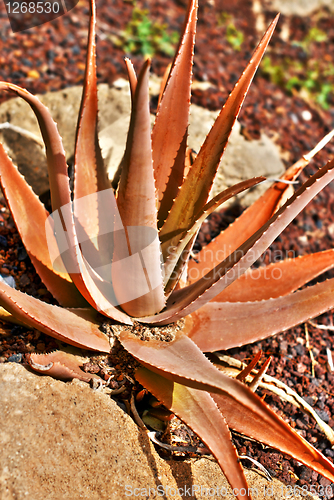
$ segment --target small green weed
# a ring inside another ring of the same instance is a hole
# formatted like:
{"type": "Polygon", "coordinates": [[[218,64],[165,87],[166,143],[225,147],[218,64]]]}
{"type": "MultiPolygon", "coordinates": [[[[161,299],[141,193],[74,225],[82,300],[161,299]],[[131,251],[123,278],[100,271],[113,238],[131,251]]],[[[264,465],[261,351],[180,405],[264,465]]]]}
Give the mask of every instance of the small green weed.
{"type": "Polygon", "coordinates": [[[315,44],[327,41],[327,34],[322,30],[316,27],[312,27],[308,32],[304,39],[300,41],[293,41],[291,45],[300,47],[307,56],[305,64],[289,57],[275,55],[275,58],[269,54],[264,57],[262,63],[261,72],[273,82],[290,92],[295,91],[305,95],[321,106],[324,109],[329,109],[331,100],[334,98],[334,70],[331,60],[323,60],[319,61],[314,54],[315,44]]]}
{"type": "Polygon", "coordinates": [[[135,3],[131,19],[124,30],[115,42],[117,45],[122,46],[124,51],[133,54],[140,54],[146,57],[152,57],[155,53],[160,52],[170,56],[174,54],[176,44],[180,35],[176,32],[167,32],[167,25],[152,21],[148,16],[149,11],[139,8],[135,3]]]}
{"type": "Polygon", "coordinates": [[[231,15],[225,12],[221,12],[218,17],[218,26],[226,26],[226,34],[225,34],[227,42],[229,43],[234,50],[240,51],[242,44],[244,40],[244,35],[242,31],[238,30],[235,26],[231,15]]]}
{"type": "Polygon", "coordinates": [[[244,39],[244,34],[235,27],[233,23],[229,23],[226,28],[226,38],[228,42],[232,47],[235,51],[236,50],[240,51],[242,43],[243,43],[244,39]]]}

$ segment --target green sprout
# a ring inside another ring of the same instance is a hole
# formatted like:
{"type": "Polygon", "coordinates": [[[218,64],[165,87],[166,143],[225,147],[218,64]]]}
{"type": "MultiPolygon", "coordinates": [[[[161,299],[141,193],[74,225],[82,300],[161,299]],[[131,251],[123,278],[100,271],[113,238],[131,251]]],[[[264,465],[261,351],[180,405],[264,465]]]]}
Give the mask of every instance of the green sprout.
{"type": "Polygon", "coordinates": [[[140,9],[135,3],[132,13],[132,17],[125,29],[121,34],[116,43],[121,46],[125,52],[140,54],[146,57],[150,57],[159,52],[163,53],[169,56],[173,55],[175,50],[175,46],[178,40],[179,35],[176,31],[169,33],[167,30],[167,25],[152,21],[148,16],[148,10],[140,9]]]}
{"type": "Polygon", "coordinates": [[[270,54],[266,55],[263,59],[261,71],[272,82],[290,92],[296,91],[305,95],[324,109],[329,109],[330,105],[330,100],[334,93],[334,70],[331,66],[331,62],[325,60],[319,61],[311,55],[315,44],[327,41],[327,34],[322,30],[316,27],[312,27],[302,41],[293,41],[293,45],[300,47],[310,56],[307,60],[306,65],[287,57],[281,57],[279,63],[275,63],[273,58],[270,54]]]}
{"type": "Polygon", "coordinates": [[[232,47],[235,50],[240,51],[242,43],[243,43],[244,39],[244,34],[239,30],[235,27],[233,23],[229,23],[227,26],[226,31],[226,38],[228,42],[232,47]]]}
{"type": "Polygon", "coordinates": [[[244,36],[243,32],[237,29],[234,24],[231,15],[225,12],[221,12],[218,17],[218,26],[226,26],[226,39],[233,49],[239,51],[244,40],[244,36]]]}

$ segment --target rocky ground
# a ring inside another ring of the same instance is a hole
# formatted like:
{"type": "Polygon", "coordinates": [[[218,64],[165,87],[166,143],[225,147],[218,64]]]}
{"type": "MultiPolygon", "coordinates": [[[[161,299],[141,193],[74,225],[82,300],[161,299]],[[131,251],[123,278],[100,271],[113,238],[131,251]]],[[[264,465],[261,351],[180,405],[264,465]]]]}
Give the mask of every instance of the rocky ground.
{"type": "MultiPolygon", "coordinates": [[[[334,18],[326,6],[303,15],[284,11],[261,70],[255,80],[240,116],[241,132],[246,140],[257,138],[264,133],[271,137],[281,149],[281,157],[288,166],[313,147],[318,140],[334,126],[334,75],[333,66],[334,18]]],[[[250,0],[202,0],[200,5],[197,44],[194,67],[194,78],[199,83],[193,93],[193,102],[210,109],[217,109],[222,105],[248,60],[265,27],[277,12],[275,2],[250,0]]],[[[35,93],[61,89],[82,83],[88,18],[88,4],[81,0],[76,8],[58,20],[19,34],[12,34],[5,12],[4,5],[0,3],[0,78],[20,85],[35,93]]],[[[333,353],[332,316],[331,312],[315,321],[326,329],[308,325],[308,339],[304,325],[268,340],[231,353],[237,358],[249,360],[259,349],[274,358],[269,372],[298,391],[330,426],[334,427],[334,376],[329,365],[328,350],[333,353]]],[[[158,22],[157,34],[146,47],[141,37],[125,36],[123,32],[131,19],[133,6],[131,1],[114,0],[106,2],[98,1],[98,78],[100,83],[110,83],[124,75],[124,49],[138,52],[132,57],[137,68],[145,52],[155,50],[152,66],[154,73],[161,76],[170,59],[167,53],[173,40],[173,32],[180,29],[184,13],[185,0],[137,1],[138,17],[158,22]],[[162,23],[168,23],[167,38],[162,46],[162,23]],[[143,12],[148,7],[150,14],[143,12]]],[[[264,258],[268,263],[276,250],[298,255],[332,247],[334,236],[333,188],[329,186],[304,211],[276,241],[264,258]]],[[[0,261],[1,275],[14,277],[21,288],[51,299],[35,275],[4,205],[1,210],[0,261]]],[[[319,493],[327,486],[327,498],[334,498],[329,481],[279,453],[272,453],[253,442],[234,436],[240,453],[252,456],[268,468],[272,475],[283,480],[288,484],[313,485],[319,493]]],[[[55,347],[54,341],[39,333],[3,326],[0,337],[1,361],[22,363],[25,353],[31,349],[41,351],[55,347]]],[[[266,400],[294,427],[329,458],[334,460],[334,451],[312,419],[290,404],[283,403],[277,396],[266,395],[266,400]]],[[[199,236],[196,249],[200,248],[239,214],[243,207],[237,206],[224,212],[213,214],[199,236]]],[[[302,176],[303,180],[334,154],[333,143],[319,154],[302,176]]],[[[152,98],[152,112],[157,104],[152,98]]]]}

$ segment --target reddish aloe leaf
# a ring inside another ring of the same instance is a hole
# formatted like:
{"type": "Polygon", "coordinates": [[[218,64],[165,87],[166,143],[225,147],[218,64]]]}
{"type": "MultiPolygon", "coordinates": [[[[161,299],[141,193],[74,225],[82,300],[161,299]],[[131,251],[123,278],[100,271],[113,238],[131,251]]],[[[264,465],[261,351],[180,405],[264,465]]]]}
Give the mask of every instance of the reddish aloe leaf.
{"type": "Polygon", "coordinates": [[[46,148],[46,153],[49,172],[49,176],[51,193],[51,198],[53,210],[56,210],[70,202],[69,178],[67,172],[67,165],[64,151],[61,139],[56,124],[53,120],[48,110],[40,101],[37,97],[32,95],[28,91],[10,83],[0,82],[0,91],[5,90],[13,91],[20,97],[24,99],[30,106],[34,112],[38,121],[46,148]]]}
{"type": "MultiPolygon", "coordinates": [[[[223,416],[218,409],[209,393],[189,388],[171,381],[145,368],[139,368],[136,373],[137,380],[146,388],[170,410],[174,413],[190,427],[201,439],[212,452],[230,484],[237,491],[248,491],[247,483],[234,446],[231,440],[231,435],[223,416]]],[[[241,500],[250,499],[248,495],[236,496],[241,500]]]]}
{"type": "Polygon", "coordinates": [[[31,368],[39,373],[63,380],[71,380],[76,378],[85,382],[89,382],[95,376],[89,373],[85,373],[81,368],[83,363],[82,358],[62,351],[55,351],[47,354],[39,354],[33,353],[28,355],[27,360],[31,368]]]}
{"type": "Polygon", "coordinates": [[[158,228],[160,229],[164,223],[167,217],[172,205],[175,198],[177,194],[178,188],[181,185],[186,174],[187,135],[187,131],[184,135],[177,153],[173,164],[171,170],[163,197],[158,214],[158,228]]]}
{"type": "Polygon", "coordinates": [[[244,382],[253,369],[256,365],[261,357],[262,353],[261,349],[254,357],[250,362],[236,377],[236,379],[242,382],[244,382]]]}
{"type": "Polygon", "coordinates": [[[158,112],[152,134],[153,162],[155,179],[158,199],[161,203],[161,209],[163,213],[169,210],[179,186],[178,182],[182,176],[184,166],[185,144],[183,144],[183,162],[178,162],[178,166],[181,170],[181,174],[174,175],[172,180],[173,186],[169,186],[169,196],[163,196],[175,159],[180,148],[181,142],[187,134],[190,101],[193,53],[195,38],[198,2],[194,0],[190,0],[183,33],[159,107],[158,112]]]}
{"type": "MultiPolygon", "coordinates": [[[[50,185],[52,206],[54,211],[61,213],[61,208],[65,206],[69,207],[71,203],[71,196],[65,154],[60,136],[56,124],[53,120],[48,109],[42,104],[38,98],[27,91],[13,84],[4,82],[0,82],[0,90],[8,90],[14,92],[28,103],[33,111],[38,121],[46,148],[46,152],[50,185]]],[[[81,281],[79,273],[79,268],[73,250],[75,246],[76,238],[72,219],[67,225],[65,235],[70,252],[67,256],[69,266],[72,270],[69,274],[77,287],[84,297],[89,301],[89,297],[81,281]]],[[[72,212],[69,209],[68,213],[72,212]]]]}
{"type": "MultiPolygon", "coordinates": [[[[184,255],[184,251],[189,242],[197,233],[201,225],[208,216],[222,204],[234,196],[255,185],[264,180],[264,177],[257,177],[252,179],[241,182],[227,189],[220,193],[207,203],[200,212],[200,213],[196,215],[190,223],[188,229],[180,229],[178,234],[169,238],[165,235],[159,239],[162,243],[161,247],[164,261],[164,281],[166,285],[175,268],[176,264],[183,253],[183,259],[188,260],[188,255],[184,255]]],[[[177,275],[175,279],[179,279],[177,275]]]]}
{"type": "MultiPolygon", "coordinates": [[[[232,398],[236,398],[243,405],[252,409],[265,418],[268,411],[266,405],[242,383],[234,379],[229,378],[217,369],[205,356],[195,343],[181,331],[176,332],[172,341],[163,341],[155,340],[143,341],[137,336],[125,330],[119,334],[119,339],[124,348],[146,367],[158,374],[170,380],[192,388],[221,394],[229,394],[232,398]]],[[[188,327],[184,327],[185,332],[188,327]]]]}
{"type": "Polygon", "coordinates": [[[82,280],[86,291],[89,295],[87,299],[93,307],[108,317],[125,324],[132,324],[132,322],[128,315],[115,307],[118,303],[118,302],[115,296],[113,284],[111,280],[111,264],[107,263],[106,270],[107,275],[105,280],[102,275],[99,275],[86,259],[82,256],[81,252],[77,252],[77,256],[80,267],[82,280]]]}
{"type": "Polygon", "coordinates": [[[164,225],[161,230],[161,236],[168,234],[176,227],[187,227],[192,219],[204,206],[207,201],[211,187],[217,171],[221,157],[225,148],[234,123],[238,115],[243,102],[252,80],[277,23],[278,15],[271,24],[256,50],[246,69],[235,86],[205,141],[178,193],[164,225]]]}
{"type": "Polygon", "coordinates": [[[325,312],[334,307],[334,278],[283,297],[255,302],[221,303],[211,302],[206,304],[191,315],[192,323],[187,333],[197,345],[205,352],[231,348],[257,341],[297,325],[325,312]]]}
{"type": "MultiPolygon", "coordinates": [[[[91,270],[89,264],[86,264],[79,248],[74,222],[72,217],[70,188],[65,155],[60,137],[55,123],[46,107],[34,96],[27,91],[15,85],[0,81],[0,90],[12,90],[25,100],[31,107],[37,117],[46,148],[48,164],[51,193],[53,208],[60,219],[60,225],[66,245],[68,251],[61,255],[66,259],[65,265],[74,283],[86,300],[94,307],[115,320],[131,324],[131,321],[126,314],[119,311],[109,303],[109,297],[113,294],[107,289],[107,299],[105,293],[98,289],[91,270]]],[[[81,198],[75,203],[80,205],[80,199],[84,202],[86,198],[81,198]]],[[[105,283],[100,283],[102,289],[105,283]]],[[[108,202],[113,203],[113,199],[108,202]]],[[[111,193],[112,189],[107,191],[111,193]]]]}
{"type": "MultiPolygon", "coordinates": [[[[249,207],[231,224],[206,246],[196,255],[196,262],[193,260],[189,261],[189,281],[192,282],[196,281],[217,265],[240,246],[267,222],[277,209],[281,201],[284,197],[289,189],[291,185],[281,182],[276,182],[259,198],[249,207]]],[[[289,182],[295,180],[302,170],[309,162],[302,158],[282,175],[281,179],[289,182]]]]}
{"type": "MultiPolygon", "coordinates": [[[[319,275],[334,267],[334,250],[330,249],[325,251],[273,263],[267,266],[249,270],[213,299],[214,302],[241,302],[256,301],[283,296],[293,292],[319,275]]],[[[194,274],[194,267],[192,270],[194,274]]]]}
{"type": "MultiPolygon", "coordinates": [[[[61,207],[71,207],[71,196],[65,154],[60,136],[56,124],[53,120],[47,108],[34,96],[24,89],[12,84],[4,82],[0,82],[0,90],[8,90],[13,91],[30,105],[39,123],[40,128],[46,148],[50,185],[52,206],[54,211],[61,214],[61,207]]],[[[69,251],[67,255],[66,267],[72,269],[69,272],[71,278],[81,293],[90,303],[94,303],[83,282],[80,275],[79,270],[78,260],[75,253],[76,242],[76,238],[74,226],[71,214],[71,210],[67,210],[67,221],[66,230],[64,234],[69,251]]],[[[64,221],[61,221],[64,229],[64,221]]]]}
{"type": "Polygon", "coordinates": [[[196,310],[212,299],[239,277],[253,264],[283,230],[296,216],[334,177],[334,159],[304,183],[288,201],[274,215],[268,222],[230,256],[195,283],[172,293],[167,304],[165,311],[153,317],[144,318],[146,322],[163,324],[174,321],[196,310]]]}
{"type": "Polygon", "coordinates": [[[286,201],[290,186],[289,183],[295,180],[304,168],[310,161],[333,137],[334,131],[330,131],[315,147],[292,166],[281,176],[281,180],[287,182],[276,182],[254,203],[250,207],[245,210],[239,218],[199,252],[196,256],[196,261],[191,260],[188,267],[189,271],[189,282],[196,281],[229,255],[233,252],[240,246],[269,220],[280,205],[286,201]],[[192,271],[194,267],[196,270],[192,271]]]}
{"type": "Polygon", "coordinates": [[[212,394],[212,397],[217,404],[225,418],[229,427],[239,432],[259,441],[275,448],[291,456],[322,475],[333,482],[334,476],[334,469],[333,464],[281,419],[270,410],[271,418],[265,422],[250,409],[243,406],[238,402],[227,396],[219,394],[212,394]]]}
{"type": "Polygon", "coordinates": [[[185,270],[189,261],[189,256],[194,244],[195,240],[197,236],[197,233],[195,233],[188,243],[175,266],[172,274],[165,288],[165,296],[167,300],[170,295],[174,289],[178,288],[177,285],[179,285],[183,275],[183,282],[182,287],[187,285],[185,273],[185,270]]]}
{"type": "Polygon", "coordinates": [[[21,326],[25,326],[25,324],[16,318],[10,313],[2,307],[0,305],[0,320],[7,323],[9,322],[10,323],[16,324],[21,326]]]}
{"type": "Polygon", "coordinates": [[[129,83],[130,85],[130,89],[132,101],[133,102],[135,96],[135,92],[137,84],[137,77],[132,63],[129,58],[125,58],[125,62],[128,74],[129,83]]]}
{"type": "MultiPolygon", "coordinates": [[[[110,196],[114,197],[103,161],[98,139],[98,101],[97,94],[95,24],[96,24],[95,0],[92,0],[85,74],[83,91],[76,136],[74,175],[74,199],[73,210],[77,234],[85,233],[86,251],[88,242],[96,248],[95,253],[101,263],[111,262],[112,231],[102,233],[107,208],[96,193],[109,189],[110,196]],[[84,197],[84,202],[77,202],[84,197]]],[[[79,239],[81,244],[83,238],[79,239]]]]}
{"type": "MultiPolygon", "coordinates": [[[[82,98],[77,130],[75,154],[75,169],[74,198],[76,199],[111,187],[104,166],[100,147],[98,141],[98,106],[97,89],[96,66],[96,44],[95,39],[96,35],[95,31],[96,17],[95,0],[91,0],[91,11],[86,66],[82,98]]],[[[96,224],[95,216],[96,214],[96,208],[92,207],[92,224],[96,224]]]]}
{"type": "MultiPolygon", "coordinates": [[[[49,214],[23,177],[18,171],[6,154],[0,143],[0,178],[2,190],[6,199],[17,228],[30,258],[37,272],[48,289],[61,305],[68,307],[83,307],[88,304],[79,293],[72,281],[67,273],[56,272],[52,266],[45,230],[45,223],[49,214]]],[[[49,239],[49,245],[52,243],[54,247],[53,251],[57,254],[57,248],[56,241],[49,239]]]]}
{"type": "Polygon", "coordinates": [[[77,347],[104,352],[109,352],[110,348],[108,339],[99,329],[99,324],[96,318],[98,314],[93,310],[89,311],[85,310],[83,316],[80,310],[70,310],[45,303],[33,297],[12,288],[5,284],[0,282],[0,305],[29,327],[37,329],[53,337],[77,347]]]}
{"type": "Polygon", "coordinates": [[[118,273],[113,263],[113,279],[115,292],[118,302],[126,312],[134,316],[143,316],[147,314],[153,314],[161,310],[165,304],[160,263],[160,247],[157,229],[157,214],[154,177],[153,175],[149,102],[148,86],[149,66],[149,60],[144,65],[139,76],[133,101],[132,112],[122,172],[118,188],[117,203],[124,228],[126,241],[120,242],[120,238],[115,239],[115,259],[120,261],[126,257],[130,257],[127,266],[122,265],[118,273]],[[141,255],[144,261],[142,268],[143,277],[136,271],[137,262],[135,257],[141,255]],[[127,299],[133,292],[136,297],[132,300],[127,299]]]}
{"type": "MultiPolygon", "coordinates": [[[[282,433],[286,443],[290,438],[298,445],[299,455],[304,463],[317,470],[326,477],[333,480],[334,476],[334,466],[309,444],[295,436],[295,432],[286,424],[255,394],[246,386],[237,380],[229,378],[217,370],[196,346],[181,332],[176,333],[174,341],[164,342],[153,340],[144,342],[129,332],[122,332],[119,338],[124,347],[145,366],[149,369],[167,379],[194,389],[198,389],[222,396],[222,400],[229,401],[233,412],[233,406],[235,407],[241,420],[248,415],[252,416],[253,421],[261,422],[264,433],[269,426],[278,433],[282,433]]],[[[224,416],[224,410],[222,405],[222,413],[224,416]]],[[[228,425],[231,423],[226,418],[228,425]]]]}
{"type": "Polygon", "coordinates": [[[159,109],[160,104],[165,90],[166,86],[170,73],[172,67],[172,63],[171,63],[166,67],[160,86],[160,90],[159,94],[158,99],[157,109],[159,109]]]}

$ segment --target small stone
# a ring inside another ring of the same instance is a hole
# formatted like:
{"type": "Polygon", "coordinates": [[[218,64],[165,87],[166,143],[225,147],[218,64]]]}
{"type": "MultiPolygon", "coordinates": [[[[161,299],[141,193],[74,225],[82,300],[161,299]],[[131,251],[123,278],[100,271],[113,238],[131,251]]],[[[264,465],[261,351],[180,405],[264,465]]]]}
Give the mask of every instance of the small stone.
{"type": "Polygon", "coordinates": [[[307,481],[311,479],[312,474],[312,470],[306,467],[307,466],[302,466],[301,469],[300,475],[300,479],[306,480],[307,481]]]}
{"type": "Polygon", "coordinates": [[[22,357],[23,357],[21,353],[17,353],[12,355],[8,358],[8,360],[6,361],[16,363],[21,363],[22,361],[22,357]]]}
{"type": "Polygon", "coordinates": [[[295,347],[295,349],[297,353],[299,356],[303,356],[305,353],[305,348],[302,344],[298,343],[297,343],[295,347]]]}
{"type": "Polygon", "coordinates": [[[317,413],[320,418],[325,422],[328,423],[330,418],[330,417],[326,411],[318,410],[317,409],[317,413]]]}
{"type": "Polygon", "coordinates": [[[20,286],[24,287],[29,285],[31,282],[27,274],[23,273],[19,280],[19,282],[20,286]]]}
{"type": "Polygon", "coordinates": [[[303,119],[306,121],[310,121],[312,119],[312,115],[310,111],[308,110],[303,110],[301,114],[303,119]]]}
{"type": "Polygon", "coordinates": [[[288,345],[287,341],[284,340],[279,342],[279,349],[281,354],[284,355],[287,353],[288,345]]]}
{"type": "Polygon", "coordinates": [[[17,257],[20,262],[25,260],[27,258],[27,254],[26,249],[22,246],[20,247],[18,247],[17,257]]]}
{"type": "Polygon", "coordinates": [[[320,482],[319,480],[320,485],[326,487],[326,486],[330,486],[332,483],[331,481],[326,478],[322,477],[321,476],[320,482]]]}
{"type": "Polygon", "coordinates": [[[36,79],[40,78],[40,76],[39,72],[33,69],[34,70],[30,70],[27,74],[28,78],[31,78],[36,79]]]}
{"type": "Polygon", "coordinates": [[[313,407],[317,401],[318,398],[315,396],[308,396],[304,397],[304,399],[309,405],[313,407]]]}
{"type": "Polygon", "coordinates": [[[7,238],[5,236],[1,235],[0,236],[0,246],[4,248],[7,248],[8,246],[7,238]]]}
{"type": "Polygon", "coordinates": [[[13,288],[16,288],[15,279],[10,275],[6,275],[4,276],[0,275],[0,281],[3,282],[13,288]]]}

